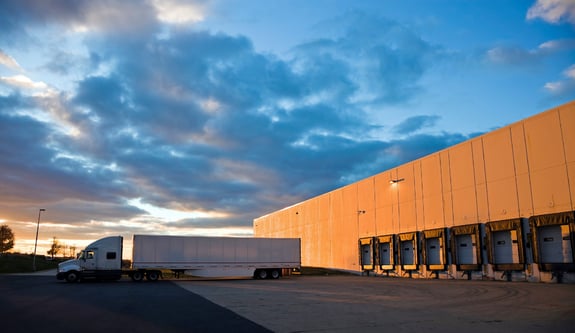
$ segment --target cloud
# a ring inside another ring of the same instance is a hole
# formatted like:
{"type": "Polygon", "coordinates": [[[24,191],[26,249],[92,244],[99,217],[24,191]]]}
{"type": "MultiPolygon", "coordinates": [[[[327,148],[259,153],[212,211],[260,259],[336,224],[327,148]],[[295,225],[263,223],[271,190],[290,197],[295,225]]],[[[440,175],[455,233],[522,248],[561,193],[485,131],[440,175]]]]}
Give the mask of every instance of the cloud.
{"type": "Polygon", "coordinates": [[[4,52],[0,49],[0,64],[9,68],[15,70],[21,71],[22,69],[15,59],[10,56],[4,52]]]}
{"type": "Polygon", "coordinates": [[[488,62],[500,65],[529,65],[539,63],[542,59],[561,52],[567,52],[575,49],[575,39],[562,39],[560,40],[551,40],[543,43],[534,49],[527,49],[517,46],[504,45],[495,47],[488,50],[485,55],[488,62]]]}
{"type": "Polygon", "coordinates": [[[346,92],[339,95],[343,98],[347,98],[357,103],[396,103],[406,101],[421,92],[419,81],[431,66],[434,60],[441,60],[445,55],[440,47],[430,44],[408,28],[391,20],[360,12],[353,12],[338,18],[336,22],[325,22],[323,26],[345,26],[332,36],[311,41],[295,48],[296,60],[301,71],[324,74],[317,69],[324,69],[333,75],[336,73],[343,77],[330,77],[320,76],[318,81],[341,82],[345,84],[341,89],[346,92]]]}
{"type": "Polygon", "coordinates": [[[11,86],[23,88],[28,89],[45,89],[48,87],[46,83],[42,82],[33,81],[33,80],[24,75],[17,75],[13,76],[5,77],[0,77],[0,81],[11,86]]]}
{"type": "Polygon", "coordinates": [[[97,32],[115,35],[121,34],[125,35],[142,34],[150,33],[156,26],[156,13],[154,7],[142,2],[137,5],[132,1],[116,1],[112,0],[90,1],[28,0],[30,1],[6,0],[0,3],[0,28],[12,44],[36,38],[34,28],[41,27],[48,29],[55,27],[62,28],[66,31],[78,33],[97,32]]]}
{"type": "Polygon", "coordinates": [[[549,82],[544,85],[545,90],[554,96],[567,96],[575,92],[575,64],[569,67],[562,73],[565,79],[553,82],[549,82]]]}
{"type": "Polygon", "coordinates": [[[575,1],[571,0],[538,0],[528,11],[526,17],[529,21],[538,18],[550,23],[557,24],[566,21],[572,24],[575,24],[575,1]]]}
{"type": "Polygon", "coordinates": [[[82,222],[87,234],[108,223],[124,224],[133,231],[165,227],[171,231],[210,227],[249,226],[255,217],[441,149],[465,139],[463,134],[425,134],[425,129],[434,125],[439,117],[426,115],[409,118],[390,131],[403,134],[403,138],[390,141],[375,139],[369,135],[374,129],[387,130],[369,119],[368,109],[392,113],[386,106],[407,103],[417,98],[422,91],[420,81],[431,67],[432,59],[443,59],[442,50],[421,39],[416,33],[393,21],[357,12],[344,17],[346,28],[334,34],[327,34],[295,47],[288,60],[257,52],[248,38],[192,29],[175,29],[166,35],[159,34],[156,7],[146,3],[134,9],[119,23],[124,4],[104,11],[107,2],[76,2],[68,8],[55,1],[50,9],[42,1],[8,2],[3,4],[25,19],[16,23],[29,34],[32,25],[50,22],[72,28],[85,27],[87,32],[117,33],[112,37],[88,36],[84,41],[89,60],[55,49],[43,68],[54,74],[69,75],[68,66],[78,66],[91,61],[93,71],[76,79],[71,90],[36,96],[24,95],[28,87],[43,87],[25,75],[2,78],[19,93],[0,96],[0,151],[1,155],[0,196],[12,204],[2,214],[17,216],[22,207],[47,205],[55,221],[76,225],[82,222]],[[144,207],[162,207],[170,210],[217,212],[221,217],[176,218],[172,221],[146,220],[147,213],[133,204],[135,199],[144,207]],[[46,117],[41,121],[21,111],[31,109],[46,117]],[[136,26],[132,32],[128,22],[147,25],[143,32],[136,26]]]}
{"type": "Polygon", "coordinates": [[[433,116],[422,115],[410,117],[406,119],[402,122],[400,124],[396,125],[394,129],[396,133],[401,134],[409,134],[417,131],[422,129],[422,128],[434,126],[435,124],[440,118],[439,116],[433,116]]]}
{"type": "Polygon", "coordinates": [[[157,12],[157,16],[159,20],[168,23],[178,24],[193,23],[201,21],[204,19],[205,3],[204,1],[191,2],[182,0],[152,0],[152,3],[157,12]]]}

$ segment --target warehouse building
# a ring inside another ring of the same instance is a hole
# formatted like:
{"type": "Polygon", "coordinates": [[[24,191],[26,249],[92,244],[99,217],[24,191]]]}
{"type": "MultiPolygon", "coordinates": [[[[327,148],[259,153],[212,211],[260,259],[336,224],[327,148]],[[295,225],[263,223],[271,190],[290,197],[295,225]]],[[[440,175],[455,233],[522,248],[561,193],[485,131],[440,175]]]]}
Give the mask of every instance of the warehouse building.
{"type": "Polygon", "coordinates": [[[389,170],[255,219],[254,232],[256,237],[301,237],[302,266],[330,268],[365,274],[417,278],[474,279],[545,282],[575,282],[575,101],[558,107],[389,170]]]}

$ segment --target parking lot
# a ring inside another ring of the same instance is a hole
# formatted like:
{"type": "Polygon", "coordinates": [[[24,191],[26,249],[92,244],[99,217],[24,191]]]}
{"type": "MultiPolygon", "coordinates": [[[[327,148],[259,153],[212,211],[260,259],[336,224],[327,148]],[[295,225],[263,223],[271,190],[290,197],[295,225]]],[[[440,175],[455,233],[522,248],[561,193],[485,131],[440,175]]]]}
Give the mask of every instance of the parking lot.
{"type": "Polygon", "coordinates": [[[105,332],[225,332],[378,332],[390,330],[396,332],[545,332],[571,332],[575,326],[575,285],[510,282],[452,280],[424,280],[341,275],[319,276],[294,276],[277,280],[183,280],[134,283],[129,280],[114,282],[85,282],[74,284],[56,281],[53,276],[30,276],[0,275],[0,319],[5,327],[16,327],[10,332],[60,332],[64,331],[105,332]]]}
{"type": "Polygon", "coordinates": [[[454,332],[572,332],[575,325],[575,285],[509,282],[453,280],[434,280],[349,276],[296,276],[279,280],[204,281],[200,282],[186,281],[175,283],[183,288],[203,297],[275,332],[454,332]]]}

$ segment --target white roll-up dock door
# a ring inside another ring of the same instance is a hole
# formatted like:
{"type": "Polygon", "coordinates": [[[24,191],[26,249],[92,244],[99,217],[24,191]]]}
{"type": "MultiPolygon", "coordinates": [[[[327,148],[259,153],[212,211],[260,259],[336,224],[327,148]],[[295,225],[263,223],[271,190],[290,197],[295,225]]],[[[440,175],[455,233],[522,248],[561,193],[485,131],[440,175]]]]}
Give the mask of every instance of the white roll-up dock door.
{"type": "Polygon", "coordinates": [[[363,238],[359,240],[360,262],[361,267],[363,271],[369,271],[374,270],[375,265],[374,264],[374,241],[372,236],[367,238],[363,238]]]}
{"type": "Polygon", "coordinates": [[[433,271],[442,271],[446,270],[447,262],[447,253],[445,247],[446,242],[447,243],[446,228],[438,228],[440,229],[426,230],[423,231],[424,252],[424,256],[425,264],[427,269],[433,271]]]}
{"type": "Polygon", "coordinates": [[[418,246],[418,232],[412,232],[408,233],[403,233],[398,235],[398,243],[399,250],[398,252],[400,259],[401,266],[403,270],[408,271],[417,270],[419,265],[418,246]]]}
{"type": "Polygon", "coordinates": [[[482,245],[481,238],[481,232],[480,224],[472,224],[468,225],[458,226],[450,228],[451,236],[451,251],[453,263],[455,264],[458,271],[477,271],[482,269],[482,260],[481,249],[482,245]]]}
{"type": "Polygon", "coordinates": [[[377,236],[377,248],[378,252],[377,255],[379,268],[384,271],[390,271],[395,269],[395,235],[387,235],[383,236],[377,236]]]}
{"type": "Polygon", "coordinates": [[[574,212],[561,213],[535,216],[530,218],[530,223],[532,235],[533,250],[534,262],[538,264],[540,270],[545,271],[564,271],[571,272],[575,271],[574,245],[575,223],[575,216],[574,212]]]}
{"type": "Polygon", "coordinates": [[[523,240],[523,231],[521,219],[503,220],[502,221],[490,222],[486,224],[486,231],[488,242],[488,253],[489,263],[492,264],[495,271],[504,271],[525,270],[525,260],[523,240]]]}

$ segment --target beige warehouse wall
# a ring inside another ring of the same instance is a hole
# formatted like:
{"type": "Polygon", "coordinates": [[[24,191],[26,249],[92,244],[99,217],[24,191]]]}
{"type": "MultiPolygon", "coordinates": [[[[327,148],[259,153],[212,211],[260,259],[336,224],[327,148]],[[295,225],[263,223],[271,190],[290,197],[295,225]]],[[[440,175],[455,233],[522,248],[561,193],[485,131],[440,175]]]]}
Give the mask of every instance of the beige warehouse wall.
{"type": "Polygon", "coordinates": [[[575,210],[575,102],[571,102],[457,145],[289,207],[255,219],[254,230],[256,237],[298,237],[302,239],[302,265],[334,268],[359,271],[358,239],[362,238],[486,222],[575,210]],[[391,180],[402,180],[391,184],[391,180]]]}

